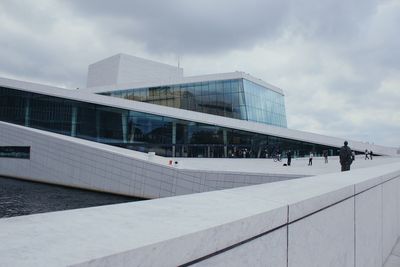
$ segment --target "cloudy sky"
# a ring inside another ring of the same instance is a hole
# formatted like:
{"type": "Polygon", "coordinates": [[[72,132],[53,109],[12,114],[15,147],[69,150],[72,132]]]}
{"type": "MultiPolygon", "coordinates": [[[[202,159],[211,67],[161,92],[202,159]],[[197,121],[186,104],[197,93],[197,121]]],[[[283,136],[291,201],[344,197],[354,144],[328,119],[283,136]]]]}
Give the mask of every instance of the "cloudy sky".
{"type": "Polygon", "coordinates": [[[69,0],[61,1],[41,0],[30,1],[1,0],[0,5],[0,76],[37,82],[70,88],[85,87],[87,65],[120,52],[176,65],[178,56],[187,76],[220,72],[244,71],[275,85],[283,89],[285,93],[288,124],[290,128],[392,146],[400,147],[400,0],[353,0],[349,1],[327,0],[298,1],[294,0],[166,0],[162,1],[142,0],[111,1],[107,0],[69,0]]]}

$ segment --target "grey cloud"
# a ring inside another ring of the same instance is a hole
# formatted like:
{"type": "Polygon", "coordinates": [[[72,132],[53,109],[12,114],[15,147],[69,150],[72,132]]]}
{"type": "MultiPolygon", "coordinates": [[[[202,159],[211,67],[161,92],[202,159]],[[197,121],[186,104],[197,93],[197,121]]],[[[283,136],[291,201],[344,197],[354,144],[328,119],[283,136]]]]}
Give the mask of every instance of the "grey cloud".
{"type": "Polygon", "coordinates": [[[105,22],[103,26],[117,32],[124,38],[131,38],[143,42],[150,52],[163,53],[196,53],[211,54],[234,49],[249,47],[253,45],[255,41],[266,38],[275,34],[280,30],[286,7],[285,1],[267,1],[263,2],[253,1],[242,2],[238,1],[123,1],[116,3],[104,0],[105,1],[73,1],[74,6],[82,15],[89,16],[93,19],[105,22]],[[114,20],[113,26],[109,23],[110,19],[114,20]]]}
{"type": "Polygon", "coordinates": [[[142,41],[150,52],[163,53],[193,53],[211,54],[236,49],[250,48],[260,41],[274,38],[289,30],[299,33],[309,38],[320,38],[324,37],[331,41],[345,40],[355,36],[365,20],[375,12],[377,0],[343,2],[334,0],[321,1],[315,0],[305,2],[292,0],[272,1],[230,1],[226,0],[216,1],[207,0],[203,1],[116,1],[78,1],[68,1],[79,14],[101,22],[102,26],[120,34],[125,38],[142,41]]]}
{"type": "Polygon", "coordinates": [[[400,22],[400,7],[395,1],[359,0],[350,1],[324,0],[297,1],[293,0],[274,1],[270,0],[260,1],[255,0],[241,1],[217,0],[124,1],[86,0],[25,2],[5,0],[0,2],[0,74],[17,76],[21,79],[76,87],[84,83],[87,65],[119,51],[155,59],[180,53],[188,69],[214,72],[216,67],[210,66],[216,61],[221,71],[230,71],[229,67],[239,65],[247,72],[255,71],[258,77],[273,83],[266,74],[285,82],[275,84],[284,88],[287,96],[287,108],[292,127],[340,136],[359,136],[362,140],[374,135],[385,144],[399,145],[400,140],[389,136],[391,131],[399,131],[399,127],[390,125],[383,117],[382,112],[397,112],[398,98],[379,94],[379,89],[384,81],[400,72],[400,38],[397,33],[400,22]],[[278,55],[254,56],[252,51],[253,47],[262,54],[264,49],[271,48],[278,55]],[[380,112],[381,124],[371,113],[363,114],[363,108],[380,112]],[[355,120],[371,121],[371,125],[362,126],[356,125],[355,120]],[[359,116],[353,121],[348,116],[349,108],[359,116]],[[69,29],[62,28],[65,23],[72,25],[69,29]],[[243,59],[247,56],[252,56],[253,60],[243,59]],[[266,69],[271,73],[263,74],[266,69]],[[276,68],[271,64],[279,64],[276,68]]]}

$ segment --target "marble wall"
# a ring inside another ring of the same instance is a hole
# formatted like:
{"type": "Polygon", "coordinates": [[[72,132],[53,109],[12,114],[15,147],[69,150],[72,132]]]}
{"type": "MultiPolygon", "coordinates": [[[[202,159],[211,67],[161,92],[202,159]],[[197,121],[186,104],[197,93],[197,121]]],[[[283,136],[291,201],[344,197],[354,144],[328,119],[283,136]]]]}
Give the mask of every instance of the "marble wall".
{"type": "Polygon", "coordinates": [[[257,174],[223,171],[187,170],[168,165],[170,159],[156,156],[150,157],[147,154],[79,139],[6,123],[0,121],[0,146],[31,146],[31,158],[27,160],[7,158],[0,158],[0,175],[93,190],[146,198],[154,198],[165,197],[209,191],[280,181],[302,177],[302,175],[262,174],[257,174]]]}

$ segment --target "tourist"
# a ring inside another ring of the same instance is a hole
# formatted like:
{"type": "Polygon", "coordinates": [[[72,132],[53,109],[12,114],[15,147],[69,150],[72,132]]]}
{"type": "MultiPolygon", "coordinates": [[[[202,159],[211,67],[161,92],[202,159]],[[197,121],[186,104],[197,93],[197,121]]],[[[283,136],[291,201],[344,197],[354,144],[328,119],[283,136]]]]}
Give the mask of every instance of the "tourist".
{"type": "Polygon", "coordinates": [[[291,165],[291,161],[292,155],[291,150],[288,150],[287,155],[287,166],[290,166],[291,165]]]}
{"type": "Polygon", "coordinates": [[[325,160],[325,164],[329,163],[328,162],[328,152],[329,151],[325,150],[324,149],[323,154],[325,160]]]}
{"type": "Polygon", "coordinates": [[[350,166],[352,163],[352,152],[349,146],[347,141],[345,141],[344,144],[345,145],[341,147],[339,155],[341,167],[341,171],[348,171],[350,170],[350,166]]]}
{"type": "Polygon", "coordinates": [[[368,157],[369,153],[367,149],[365,151],[365,160],[369,159],[369,155],[368,157]]]}
{"type": "Polygon", "coordinates": [[[313,156],[313,152],[310,152],[308,166],[312,166],[312,162],[313,158],[314,154],[313,156]]]}

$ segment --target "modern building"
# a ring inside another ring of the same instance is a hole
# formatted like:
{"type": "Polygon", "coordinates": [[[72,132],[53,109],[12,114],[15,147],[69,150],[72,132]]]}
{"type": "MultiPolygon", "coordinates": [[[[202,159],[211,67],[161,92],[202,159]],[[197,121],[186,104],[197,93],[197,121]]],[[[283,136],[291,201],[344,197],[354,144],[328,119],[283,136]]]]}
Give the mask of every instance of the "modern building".
{"type": "MultiPolygon", "coordinates": [[[[303,157],[311,152],[320,156],[325,150],[336,156],[345,139],[326,136],[289,129],[287,125],[283,90],[242,72],[186,77],[182,74],[184,69],[123,54],[119,54],[89,66],[87,88],[72,90],[0,78],[0,158],[0,174],[36,180],[40,180],[46,169],[50,168],[48,159],[34,163],[24,163],[23,172],[11,158],[28,158],[31,162],[35,157],[35,153],[44,153],[32,144],[36,141],[25,137],[32,136],[54,139],[54,143],[48,149],[57,154],[57,144],[65,146],[78,143],[82,146],[103,151],[103,158],[107,158],[107,151],[117,151],[128,157],[144,159],[147,152],[155,152],[157,158],[156,163],[161,163],[162,168],[172,168],[163,163],[182,157],[203,158],[266,158],[278,153],[284,154],[289,148],[296,157],[303,157]],[[33,175],[36,169],[41,170],[33,175]]],[[[45,181],[101,190],[147,197],[152,197],[210,190],[214,188],[192,189],[184,192],[168,191],[168,194],[127,192],[120,188],[116,190],[106,189],[91,182],[72,184],[61,177],[58,181],[45,181]]],[[[359,154],[366,149],[372,150],[377,155],[395,155],[397,149],[350,140],[351,148],[359,154]]],[[[84,179],[74,164],[79,164],[79,153],[75,150],[67,151],[70,158],[59,155],[55,162],[64,166],[69,161],[73,175],[67,179],[84,179]]],[[[98,163],[93,163],[91,177],[95,177],[94,169],[98,163]]],[[[103,166],[110,164],[103,161],[103,166]]],[[[131,186],[133,181],[127,181],[131,186]]],[[[266,181],[261,179],[257,183],[266,181]]]]}

